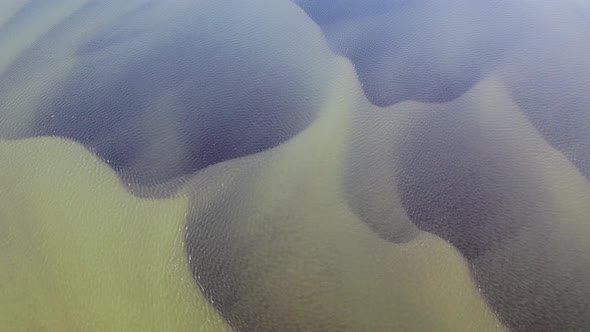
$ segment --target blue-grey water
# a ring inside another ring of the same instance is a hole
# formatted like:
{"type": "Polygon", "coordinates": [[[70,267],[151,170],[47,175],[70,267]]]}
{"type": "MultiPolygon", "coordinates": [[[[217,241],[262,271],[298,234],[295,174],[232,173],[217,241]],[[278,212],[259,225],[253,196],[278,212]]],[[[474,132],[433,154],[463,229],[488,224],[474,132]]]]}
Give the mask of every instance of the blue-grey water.
{"type": "Polygon", "coordinates": [[[590,2],[584,0],[206,0],[3,0],[0,4],[0,331],[590,331],[590,2]]]}

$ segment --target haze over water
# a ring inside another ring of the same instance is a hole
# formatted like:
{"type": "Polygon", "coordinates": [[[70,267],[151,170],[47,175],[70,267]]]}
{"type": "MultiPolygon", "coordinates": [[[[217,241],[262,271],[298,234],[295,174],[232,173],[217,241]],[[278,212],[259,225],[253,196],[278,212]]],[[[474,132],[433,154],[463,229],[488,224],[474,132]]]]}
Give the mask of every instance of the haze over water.
{"type": "Polygon", "coordinates": [[[584,0],[388,0],[54,0],[3,0],[0,4],[0,331],[31,331],[588,331],[590,322],[590,3],[584,0]]]}

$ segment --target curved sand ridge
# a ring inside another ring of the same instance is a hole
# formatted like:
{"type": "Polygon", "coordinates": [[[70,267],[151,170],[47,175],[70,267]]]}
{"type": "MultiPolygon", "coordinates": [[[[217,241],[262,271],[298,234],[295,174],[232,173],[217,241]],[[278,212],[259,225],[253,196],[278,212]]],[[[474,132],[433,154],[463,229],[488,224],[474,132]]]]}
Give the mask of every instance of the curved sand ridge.
{"type": "MultiPolygon", "coordinates": [[[[382,108],[369,103],[386,83],[369,86],[390,72],[366,72],[353,60],[335,57],[330,34],[290,2],[239,2],[155,2],[59,1],[47,16],[41,5],[3,1],[0,37],[12,46],[0,57],[0,137],[13,139],[58,134],[83,143],[94,155],[71,142],[50,138],[1,141],[2,194],[3,260],[16,269],[3,269],[6,315],[10,329],[47,327],[59,330],[85,328],[133,330],[154,326],[177,331],[199,327],[206,331],[227,328],[204,301],[207,297],[233,327],[243,330],[373,331],[390,329],[476,331],[510,330],[581,330],[588,326],[590,265],[586,259],[590,192],[588,187],[589,123],[587,31],[576,18],[584,14],[577,3],[547,12],[548,2],[515,2],[526,17],[513,43],[475,72],[454,57],[479,53],[443,52],[450,45],[410,43],[406,50],[425,51],[410,62],[402,78],[418,81],[415,94],[447,90],[446,81],[465,71],[461,94],[434,102],[401,101],[382,108]],[[432,67],[446,74],[438,78],[412,71],[434,46],[441,52],[432,67]],[[187,265],[205,297],[197,292],[187,265]],[[143,80],[130,80],[128,70],[143,80]]],[[[448,35],[464,34],[466,26],[477,25],[477,6],[452,2],[463,9],[448,35]]],[[[387,14],[411,21],[413,13],[431,12],[425,7],[387,14]]],[[[340,45],[363,46],[344,33],[340,45]]],[[[426,40],[439,18],[415,39],[426,40]]],[[[476,37],[460,38],[468,49],[476,37]]],[[[486,29],[475,31],[488,39],[486,29]]]]}

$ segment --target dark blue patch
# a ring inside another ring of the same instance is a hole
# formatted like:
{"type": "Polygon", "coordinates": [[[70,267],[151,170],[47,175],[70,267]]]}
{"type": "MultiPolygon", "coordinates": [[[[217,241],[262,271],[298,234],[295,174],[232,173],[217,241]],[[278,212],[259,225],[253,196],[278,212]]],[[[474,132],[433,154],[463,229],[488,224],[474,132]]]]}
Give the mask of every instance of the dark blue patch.
{"type": "MultiPolygon", "coordinates": [[[[281,44],[264,43],[265,35],[248,36],[254,43],[246,42],[243,35],[236,39],[233,30],[244,28],[239,26],[242,18],[236,17],[236,22],[228,22],[222,17],[206,21],[180,17],[163,26],[149,27],[144,16],[160,9],[155,6],[128,15],[86,42],[77,52],[79,61],[65,81],[55,88],[57,92],[41,104],[36,121],[35,135],[54,135],[70,138],[87,146],[131,182],[148,185],[161,183],[223,161],[263,151],[285,142],[311,123],[321,106],[321,70],[304,70],[289,60],[295,44],[304,38],[293,39],[289,30],[264,32],[269,34],[286,33],[281,44]]],[[[302,45],[296,49],[302,56],[300,61],[312,63],[318,54],[302,45]]],[[[246,17],[244,23],[246,28],[262,31],[260,27],[247,26],[261,23],[246,17]]],[[[188,6],[195,10],[204,10],[196,6],[188,6]]]]}
{"type": "Polygon", "coordinates": [[[350,20],[363,18],[370,19],[371,16],[376,16],[385,14],[390,11],[397,9],[411,0],[391,0],[387,1],[381,0],[367,0],[363,1],[353,0],[294,0],[317,24],[321,25],[336,24],[345,20],[350,20]]]}
{"type": "Polygon", "coordinates": [[[514,20],[519,14],[519,8],[505,1],[494,2],[482,1],[447,0],[399,1],[373,0],[368,2],[347,0],[337,1],[302,0],[297,2],[322,29],[333,51],[350,59],[354,65],[367,98],[375,105],[386,106],[405,100],[414,100],[426,102],[447,102],[460,96],[480,80],[485,70],[519,38],[519,27],[514,26],[514,20]]]}
{"type": "Polygon", "coordinates": [[[502,215],[513,202],[513,195],[508,194],[509,188],[505,182],[510,177],[517,181],[516,174],[509,174],[514,165],[507,162],[503,165],[493,154],[494,149],[481,139],[478,122],[479,114],[458,108],[447,108],[428,113],[415,128],[397,156],[400,162],[396,172],[399,176],[398,183],[403,205],[413,222],[422,230],[433,233],[447,240],[460,250],[467,259],[473,259],[501,245],[527,226],[525,220],[508,220],[502,215]],[[498,180],[499,173],[504,176],[498,180]]]}
{"type": "MultiPolygon", "coordinates": [[[[524,73],[522,79],[515,78],[510,87],[511,95],[516,103],[539,132],[551,146],[565,155],[588,180],[590,180],[590,112],[589,83],[590,71],[587,67],[556,60],[551,57],[547,56],[549,60],[538,66],[531,66],[527,63],[515,69],[516,73],[524,73]]],[[[590,53],[586,51],[578,56],[586,59],[590,58],[590,53]]],[[[580,48],[581,52],[588,48],[580,48]]]]}
{"type": "Polygon", "coordinates": [[[545,196],[543,185],[538,178],[528,173],[530,168],[517,153],[484,138],[480,133],[479,114],[462,105],[456,109],[441,109],[424,117],[398,155],[401,162],[396,171],[403,205],[411,219],[419,229],[435,234],[453,244],[469,262],[475,281],[486,297],[489,304],[507,326],[514,331],[580,331],[590,325],[590,316],[584,314],[588,309],[590,294],[589,267],[576,248],[557,245],[551,240],[560,227],[559,221],[546,217],[543,204],[552,198],[545,196]]]}

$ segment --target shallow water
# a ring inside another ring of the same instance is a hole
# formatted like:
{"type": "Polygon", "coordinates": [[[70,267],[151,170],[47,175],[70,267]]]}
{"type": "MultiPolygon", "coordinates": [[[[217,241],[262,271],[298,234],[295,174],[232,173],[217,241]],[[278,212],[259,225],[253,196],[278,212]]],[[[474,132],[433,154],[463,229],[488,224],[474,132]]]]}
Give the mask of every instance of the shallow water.
{"type": "Polygon", "coordinates": [[[199,0],[95,0],[9,1],[0,2],[0,316],[0,331],[144,331],[586,331],[590,325],[590,63],[590,6],[585,1],[383,0],[199,0]]]}

